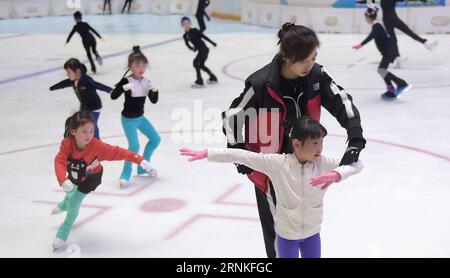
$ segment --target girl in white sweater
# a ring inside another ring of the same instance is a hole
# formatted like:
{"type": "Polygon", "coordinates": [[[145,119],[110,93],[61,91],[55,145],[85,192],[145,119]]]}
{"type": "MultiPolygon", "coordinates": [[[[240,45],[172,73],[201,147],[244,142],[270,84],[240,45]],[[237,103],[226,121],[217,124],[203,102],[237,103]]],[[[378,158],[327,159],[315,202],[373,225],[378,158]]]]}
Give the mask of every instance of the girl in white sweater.
{"type": "Polygon", "coordinates": [[[362,163],[358,161],[350,165],[339,166],[340,159],[326,157],[321,155],[323,140],[327,133],[326,129],[318,122],[307,116],[303,116],[296,121],[290,131],[289,136],[294,152],[287,154],[267,154],[250,152],[240,149],[211,149],[196,151],[185,148],[180,150],[181,155],[190,156],[189,162],[206,158],[212,162],[226,162],[242,164],[268,175],[274,186],[277,201],[276,206],[275,224],[277,249],[278,258],[298,258],[300,249],[302,258],[319,258],[321,254],[320,229],[323,213],[323,200],[326,190],[332,183],[340,181],[352,175],[359,173],[363,167],[362,163]]]}

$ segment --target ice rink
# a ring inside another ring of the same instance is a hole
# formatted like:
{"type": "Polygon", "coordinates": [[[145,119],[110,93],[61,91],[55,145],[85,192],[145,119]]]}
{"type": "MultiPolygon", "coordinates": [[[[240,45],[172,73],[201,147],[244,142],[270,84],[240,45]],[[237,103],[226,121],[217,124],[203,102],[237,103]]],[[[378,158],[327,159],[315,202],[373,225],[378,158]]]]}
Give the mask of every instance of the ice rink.
{"type": "MultiPolygon", "coordinates": [[[[72,56],[87,62],[79,35],[75,34],[68,45],[63,45],[74,23],[72,17],[61,17],[0,20],[0,170],[0,257],[266,257],[252,184],[231,165],[201,162],[191,163],[177,153],[181,147],[204,148],[225,146],[220,115],[243,90],[243,80],[251,73],[270,62],[277,49],[276,30],[216,19],[207,22],[206,34],[219,45],[211,49],[206,65],[219,77],[219,84],[209,85],[204,89],[190,89],[196,75],[191,63],[195,54],[187,49],[181,38],[183,31],[179,24],[180,16],[131,15],[87,16],[83,18],[104,37],[104,41],[98,40],[98,51],[103,57],[104,66],[97,68],[98,74],[90,74],[96,81],[112,86],[119,81],[126,69],[127,57],[133,45],[140,45],[150,62],[146,75],[160,90],[160,99],[156,106],[147,101],[145,114],[160,133],[162,140],[151,161],[159,171],[158,178],[133,177],[131,186],[123,190],[117,185],[123,162],[104,162],[103,184],[85,199],[65,250],[53,253],[50,245],[65,214],[50,216],[51,208],[64,197],[55,177],[53,161],[62,139],[65,119],[80,106],[72,88],[49,92],[49,86],[66,78],[63,63],[72,56]],[[182,115],[192,116],[185,122],[183,134],[176,132],[182,115]]],[[[321,232],[323,257],[450,257],[450,39],[450,35],[422,35],[441,44],[433,52],[397,31],[403,62],[402,69],[389,68],[396,74],[412,84],[413,88],[400,99],[392,102],[381,101],[378,95],[386,89],[376,70],[381,57],[373,42],[355,53],[351,47],[364,39],[366,34],[318,34],[321,44],[317,62],[327,67],[337,83],[345,88],[360,111],[367,144],[360,157],[366,166],[360,174],[329,188],[325,200],[325,213],[321,232]]],[[[123,99],[111,100],[108,94],[99,91],[103,104],[99,125],[102,139],[109,144],[128,147],[120,121],[123,99]]],[[[330,134],[325,139],[323,155],[341,157],[345,149],[346,132],[326,110],[322,108],[322,121],[330,134]]],[[[146,142],[141,135],[141,152],[146,142]]]]}

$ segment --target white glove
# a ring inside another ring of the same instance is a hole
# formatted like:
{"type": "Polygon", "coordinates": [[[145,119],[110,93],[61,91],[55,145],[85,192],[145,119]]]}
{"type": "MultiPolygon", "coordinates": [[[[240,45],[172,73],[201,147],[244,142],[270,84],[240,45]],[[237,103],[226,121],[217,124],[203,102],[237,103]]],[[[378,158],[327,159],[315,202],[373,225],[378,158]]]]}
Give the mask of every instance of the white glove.
{"type": "Polygon", "coordinates": [[[133,84],[132,83],[128,83],[122,86],[122,88],[126,91],[132,90],[133,88],[133,84]]]}
{"type": "Polygon", "coordinates": [[[159,90],[154,86],[155,85],[151,82],[149,82],[149,88],[148,86],[149,90],[149,91],[156,92],[159,90]]]}
{"type": "Polygon", "coordinates": [[[143,85],[145,91],[147,92],[151,91],[155,92],[159,90],[154,86],[152,82],[151,82],[146,79],[145,78],[145,83],[143,85]]]}
{"type": "Polygon", "coordinates": [[[140,164],[140,165],[145,171],[149,173],[150,172],[154,169],[150,162],[144,159],[140,164]]]}
{"type": "Polygon", "coordinates": [[[68,192],[72,191],[74,187],[74,185],[68,178],[67,180],[63,182],[61,186],[63,190],[63,191],[68,192]]]}

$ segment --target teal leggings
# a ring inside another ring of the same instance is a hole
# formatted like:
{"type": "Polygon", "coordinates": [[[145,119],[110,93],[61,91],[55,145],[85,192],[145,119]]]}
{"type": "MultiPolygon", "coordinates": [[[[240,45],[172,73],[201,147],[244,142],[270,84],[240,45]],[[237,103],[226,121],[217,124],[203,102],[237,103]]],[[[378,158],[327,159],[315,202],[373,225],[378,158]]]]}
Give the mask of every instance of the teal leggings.
{"type": "MultiPolygon", "coordinates": [[[[122,116],[121,119],[122,125],[126,135],[129,145],[128,150],[138,154],[140,148],[137,131],[140,130],[149,140],[145,147],[143,157],[149,162],[154,151],[158,146],[161,140],[159,135],[151,123],[143,116],[136,118],[128,118],[122,116]]],[[[132,169],[132,163],[125,160],[124,164],[120,179],[130,180],[132,169]]],[[[138,166],[137,174],[141,174],[145,173],[145,170],[138,166]]]]}
{"type": "Polygon", "coordinates": [[[60,226],[57,232],[56,237],[65,241],[68,239],[70,232],[75,221],[78,215],[81,204],[86,195],[83,193],[77,190],[76,185],[73,190],[67,193],[63,201],[58,204],[58,207],[62,210],[67,212],[66,217],[64,221],[60,226]]]}

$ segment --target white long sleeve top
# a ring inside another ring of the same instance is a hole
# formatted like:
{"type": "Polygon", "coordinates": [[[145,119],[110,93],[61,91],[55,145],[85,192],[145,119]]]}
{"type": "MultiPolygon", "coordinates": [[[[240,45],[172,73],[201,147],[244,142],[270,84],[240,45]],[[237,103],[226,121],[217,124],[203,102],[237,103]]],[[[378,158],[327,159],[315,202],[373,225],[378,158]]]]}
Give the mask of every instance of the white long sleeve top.
{"type": "Polygon", "coordinates": [[[326,190],[321,190],[320,186],[311,186],[310,179],[331,171],[335,171],[339,173],[342,180],[352,175],[359,173],[363,168],[363,164],[359,161],[350,165],[339,166],[339,160],[322,156],[318,157],[313,161],[302,164],[299,162],[294,154],[268,154],[258,153],[237,149],[208,149],[208,161],[213,162],[229,162],[242,164],[267,175],[272,182],[275,192],[277,202],[276,207],[276,213],[274,216],[276,233],[283,238],[290,240],[304,239],[320,232],[323,215],[323,200],[326,190]]]}

